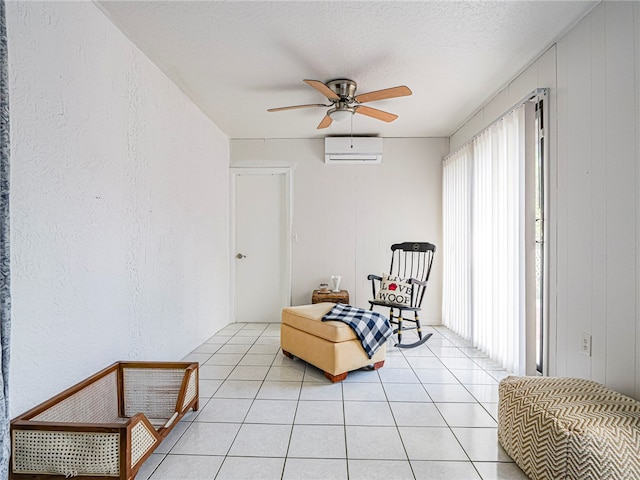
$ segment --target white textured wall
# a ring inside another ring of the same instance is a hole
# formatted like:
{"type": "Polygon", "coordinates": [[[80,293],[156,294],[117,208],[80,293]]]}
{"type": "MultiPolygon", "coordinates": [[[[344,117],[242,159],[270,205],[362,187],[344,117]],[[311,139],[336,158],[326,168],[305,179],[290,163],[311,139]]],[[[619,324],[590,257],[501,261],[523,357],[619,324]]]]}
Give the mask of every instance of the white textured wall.
{"type": "Polygon", "coordinates": [[[228,322],[228,139],[165,76],[105,18],[91,2],[6,2],[10,65],[12,265],[13,319],[10,389],[12,415],[18,414],[117,359],[178,360],[228,322]]]}
{"type": "MultiPolygon", "coordinates": [[[[440,248],[442,236],[442,159],[448,150],[448,138],[385,138],[383,160],[381,165],[325,165],[324,160],[324,139],[231,140],[232,166],[293,166],[293,233],[299,240],[292,244],[292,304],[310,304],[311,291],[322,281],[329,283],[331,274],[343,275],[341,287],[350,291],[350,303],[366,308],[371,295],[371,284],[366,278],[368,274],[388,271],[391,244],[406,241],[428,241],[440,248]]],[[[438,249],[422,315],[424,323],[441,324],[442,259],[438,249]]]]}
{"type": "Polygon", "coordinates": [[[536,62],[511,83],[451,139],[451,148],[455,149],[523,95],[535,87],[551,87],[549,137],[550,143],[550,213],[548,237],[550,244],[550,374],[589,378],[640,399],[640,281],[640,150],[640,2],[602,2],[536,62]],[[588,357],[578,351],[581,332],[592,334],[592,356],[588,357]]]}

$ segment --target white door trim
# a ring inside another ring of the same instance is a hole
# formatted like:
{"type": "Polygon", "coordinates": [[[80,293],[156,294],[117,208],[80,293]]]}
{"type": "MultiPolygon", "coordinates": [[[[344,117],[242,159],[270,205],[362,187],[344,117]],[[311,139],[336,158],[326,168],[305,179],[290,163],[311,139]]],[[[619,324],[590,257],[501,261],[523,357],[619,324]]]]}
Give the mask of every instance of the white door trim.
{"type": "Polygon", "coordinates": [[[230,252],[229,256],[230,286],[230,305],[231,321],[235,323],[236,315],[236,267],[237,263],[235,260],[236,250],[236,180],[238,174],[268,175],[285,174],[285,184],[284,215],[286,220],[284,237],[285,243],[283,247],[284,255],[282,268],[284,273],[284,282],[283,295],[287,297],[282,299],[282,305],[291,305],[291,249],[293,210],[293,173],[292,168],[284,167],[230,167],[230,174],[230,252]]]}

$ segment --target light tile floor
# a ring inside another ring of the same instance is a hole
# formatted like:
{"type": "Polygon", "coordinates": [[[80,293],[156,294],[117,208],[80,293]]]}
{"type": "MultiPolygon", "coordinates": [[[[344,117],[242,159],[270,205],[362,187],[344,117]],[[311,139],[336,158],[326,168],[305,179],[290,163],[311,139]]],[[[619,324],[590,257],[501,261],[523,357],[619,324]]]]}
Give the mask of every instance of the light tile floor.
{"type": "Polygon", "coordinates": [[[184,359],[200,362],[200,408],[185,417],[145,463],[137,476],[137,480],[310,479],[377,479],[486,480],[527,478],[497,443],[497,383],[508,374],[444,327],[428,327],[434,336],[425,344],[413,349],[397,349],[389,342],[385,367],[376,371],[365,369],[350,373],[344,382],[331,384],[318,369],[299,360],[286,358],[279,349],[279,324],[230,324],[184,359]]]}

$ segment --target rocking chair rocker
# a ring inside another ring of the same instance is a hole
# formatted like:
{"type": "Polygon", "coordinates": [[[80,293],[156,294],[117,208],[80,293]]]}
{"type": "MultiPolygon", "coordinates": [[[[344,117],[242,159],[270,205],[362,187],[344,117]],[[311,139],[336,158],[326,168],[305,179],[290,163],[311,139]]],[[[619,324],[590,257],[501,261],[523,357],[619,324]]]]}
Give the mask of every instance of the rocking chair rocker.
{"type": "Polygon", "coordinates": [[[369,301],[371,311],[376,306],[386,307],[390,309],[389,321],[393,325],[397,325],[393,333],[397,335],[397,348],[412,348],[423,344],[431,337],[433,333],[422,334],[418,312],[421,310],[421,306],[430,274],[436,247],[432,244],[424,242],[406,242],[391,245],[392,257],[389,275],[380,276],[372,274],[367,277],[372,283],[373,300],[369,301]],[[402,343],[402,333],[410,330],[417,330],[418,341],[407,344],[402,343]],[[402,317],[405,311],[414,312],[413,319],[402,317]],[[403,328],[403,322],[411,322],[413,326],[403,328]],[[394,315],[394,310],[398,310],[398,315],[394,315]]]}

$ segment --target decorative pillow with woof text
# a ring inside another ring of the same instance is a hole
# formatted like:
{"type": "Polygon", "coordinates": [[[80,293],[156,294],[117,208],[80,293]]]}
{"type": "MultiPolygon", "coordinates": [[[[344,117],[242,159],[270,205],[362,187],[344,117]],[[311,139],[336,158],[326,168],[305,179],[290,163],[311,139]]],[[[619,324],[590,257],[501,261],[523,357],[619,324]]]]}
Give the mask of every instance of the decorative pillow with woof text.
{"type": "Polygon", "coordinates": [[[376,295],[375,300],[377,301],[405,306],[411,306],[412,286],[406,279],[388,275],[383,272],[380,288],[376,295]]]}

